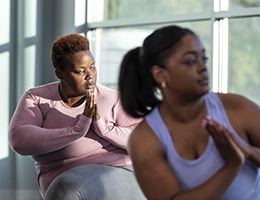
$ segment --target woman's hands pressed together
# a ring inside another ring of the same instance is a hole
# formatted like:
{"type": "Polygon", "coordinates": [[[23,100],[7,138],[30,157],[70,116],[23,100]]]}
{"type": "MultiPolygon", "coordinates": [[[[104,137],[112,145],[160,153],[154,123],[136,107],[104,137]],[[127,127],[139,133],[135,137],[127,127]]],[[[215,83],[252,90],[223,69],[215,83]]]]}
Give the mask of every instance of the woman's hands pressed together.
{"type": "Polygon", "coordinates": [[[86,96],[86,101],[85,108],[83,112],[83,116],[84,115],[90,118],[95,121],[99,120],[100,118],[100,116],[98,112],[98,108],[96,103],[95,100],[95,96],[93,92],[88,92],[86,96]]]}
{"type": "Polygon", "coordinates": [[[244,164],[245,160],[248,156],[248,152],[246,146],[242,144],[232,135],[225,125],[222,125],[218,123],[215,119],[208,116],[202,121],[202,126],[207,130],[212,137],[219,152],[224,160],[225,160],[226,164],[234,166],[241,166],[244,164]]]}

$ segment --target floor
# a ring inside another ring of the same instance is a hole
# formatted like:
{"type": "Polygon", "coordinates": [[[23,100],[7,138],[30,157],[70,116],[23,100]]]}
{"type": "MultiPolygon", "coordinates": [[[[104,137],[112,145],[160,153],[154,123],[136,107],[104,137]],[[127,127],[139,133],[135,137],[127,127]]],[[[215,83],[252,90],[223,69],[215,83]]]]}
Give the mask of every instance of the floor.
{"type": "Polygon", "coordinates": [[[0,200],[42,200],[42,197],[40,195],[38,190],[0,190],[0,200]]]}

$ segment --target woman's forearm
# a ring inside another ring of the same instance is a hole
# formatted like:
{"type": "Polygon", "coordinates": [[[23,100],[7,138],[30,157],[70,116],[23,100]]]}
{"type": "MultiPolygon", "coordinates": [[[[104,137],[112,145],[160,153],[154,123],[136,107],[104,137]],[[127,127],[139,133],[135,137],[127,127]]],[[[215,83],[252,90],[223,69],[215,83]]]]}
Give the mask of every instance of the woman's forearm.
{"type": "Polygon", "coordinates": [[[88,130],[90,126],[91,120],[88,124],[88,119],[83,115],[79,120],[76,125],[72,127],[51,129],[44,128],[34,125],[27,125],[17,124],[11,121],[9,132],[9,142],[12,149],[16,152],[22,155],[36,155],[43,154],[55,151],[62,148],[66,146],[85,135],[88,130]]]}
{"type": "Polygon", "coordinates": [[[108,141],[114,145],[124,149],[126,149],[126,147],[129,136],[133,130],[136,126],[136,124],[135,124],[128,126],[116,126],[113,124],[107,123],[103,121],[102,117],[97,121],[93,121],[92,126],[92,130],[101,137],[108,141]]]}
{"type": "Polygon", "coordinates": [[[210,200],[218,200],[223,194],[227,189],[237,175],[242,165],[227,165],[227,164],[221,168],[217,173],[206,182],[203,184],[191,190],[175,195],[171,200],[185,200],[189,199],[210,200]]]}

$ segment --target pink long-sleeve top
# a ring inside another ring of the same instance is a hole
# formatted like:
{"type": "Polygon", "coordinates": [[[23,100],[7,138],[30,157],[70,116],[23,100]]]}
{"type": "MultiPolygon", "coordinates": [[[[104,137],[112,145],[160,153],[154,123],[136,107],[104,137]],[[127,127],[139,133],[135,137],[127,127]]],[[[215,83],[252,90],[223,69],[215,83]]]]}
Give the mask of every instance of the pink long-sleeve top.
{"type": "Polygon", "coordinates": [[[34,88],[27,91],[21,98],[10,123],[9,132],[9,142],[12,149],[16,152],[22,155],[30,155],[35,162],[36,169],[38,176],[38,184],[40,191],[43,197],[51,182],[59,175],[70,168],[85,164],[89,164],[93,163],[116,166],[133,164],[127,154],[126,147],[127,141],[130,134],[135,127],[140,121],[129,117],[123,110],[120,103],[117,92],[98,84],[94,92],[99,114],[102,117],[97,121],[93,121],[82,114],[85,106],[85,102],[81,105],[77,107],[69,107],[62,101],[58,89],[59,82],[55,82],[34,88]]]}

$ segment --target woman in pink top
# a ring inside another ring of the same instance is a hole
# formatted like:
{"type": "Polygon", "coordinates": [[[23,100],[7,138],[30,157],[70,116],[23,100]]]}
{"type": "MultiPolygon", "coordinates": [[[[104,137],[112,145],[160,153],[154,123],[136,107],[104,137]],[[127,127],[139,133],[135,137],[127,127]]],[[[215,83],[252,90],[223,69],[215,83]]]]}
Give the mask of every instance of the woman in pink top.
{"type": "Polygon", "coordinates": [[[22,155],[30,155],[35,162],[38,179],[38,184],[41,194],[46,200],[73,199],[128,199],[145,199],[135,179],[132,168],[132,162],[127,154],[126,147],[128,137],[139,121],[128,116],[122,109],[117,92],[100,85],[96,84],[97,72],[94,59],[89,49],[89,42],[86,37],[76,34],[70,34],[59,38],[52,44],[51,56],[56,76],[60,81],[30,89],[23,95],[10,122],[9,135],[10,146],[16,152],[22,155]]]}

